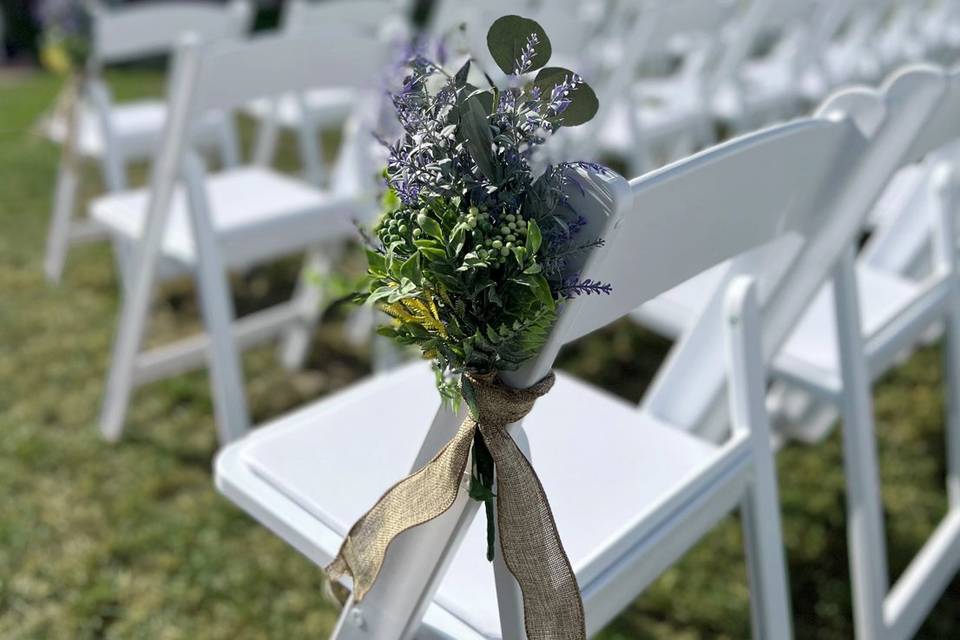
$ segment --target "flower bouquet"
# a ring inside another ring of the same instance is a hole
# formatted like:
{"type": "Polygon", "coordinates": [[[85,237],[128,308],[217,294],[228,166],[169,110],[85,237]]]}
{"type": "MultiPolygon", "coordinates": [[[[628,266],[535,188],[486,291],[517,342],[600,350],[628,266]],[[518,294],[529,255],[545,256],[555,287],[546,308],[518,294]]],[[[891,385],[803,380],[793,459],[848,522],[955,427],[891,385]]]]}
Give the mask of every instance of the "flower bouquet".
{"type": "Polygon", "coordinates": [[[580,278],[569,266],[581,262],[575,256],[604,243],[602,238],[584,236],[588,221],[569,206],[570,193],[590,187],[583,174],[608,172],[605,168],[589,162],[547,163],[543,146],[560,128],[580,125],[594,117],[599,105],[593,90],[572,70],[546,66],[552,53],[548,36],[537,22],[517,16],[505,16],[492,23],[486,41],[492,58],[508,77],[508,87],[499,87],[469,59],[453,74],[422,55],[412,57],[402,87],[392,98],[403,134],[389,144],[383,214],[368,238],[369,289],[357,297],[382,309],[393,321],[379,332],[403,345],[416,345],[434,365],[440,394],[453,405],[465,400],[470,414],[456,437],[425,467],[394,487],[353,527],[329,573],[334,576],[348,574],[354,578],[354,598],[359,601],[377,577],[388,542],[401,531],[434,518],[452,505],[469,458],[470,496],[486,505],[489,559],[493,559],[495,534],[494,497],[504,558],[527,597],[551,581],[545,596],[556,604],[556,611],[527,611],[527,625],[549,624],[547,635],[528,633],[532,637],[581,637],[583,625],[579,592],[537,478],[505,429],[524,416],[552,383],[552,376],[529,390],[513,390],[497,380],[497,373],[518,369],[542,349],[564,301],[579,295],[610,294],[611,285],[580,278]],[[541,555],[546,548],[556,562],[539,574],[522,577],[514,559],[541,555]],[[546,512],[537,523],[511,522],[504,509],[514,499],[518,512],[546,512]],[[508,488],[506,469],[524,481],[508,488]],[[554,635],[558,626],[576,630],[573,635],[554,635]],[[480,76],[483,89],[471,81],[480,76]]]}

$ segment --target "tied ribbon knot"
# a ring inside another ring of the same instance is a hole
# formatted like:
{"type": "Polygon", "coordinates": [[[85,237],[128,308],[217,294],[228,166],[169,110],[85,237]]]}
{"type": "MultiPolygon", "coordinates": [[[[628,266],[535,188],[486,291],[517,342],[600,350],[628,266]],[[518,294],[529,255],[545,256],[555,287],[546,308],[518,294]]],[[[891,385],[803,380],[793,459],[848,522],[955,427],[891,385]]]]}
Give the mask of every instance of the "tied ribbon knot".
{"type": "Polygon", "coordinates": [[[537,399],[549,391],[556,379],[552,373],[529,389],[512,389],[492,376],[466,374],[474,390],[477,415],[468,415],[454,436],[430,462],[389,489],[371,509],[355,523],[348,533],[337,556],[326,570],[332,581],[350,574],[354,584],[354,600],[359,603],[373,586],[382,567],[388,546],[400,533],[439,517],[453,505],[459,493],[477,429],[494,461],[497,486],[496,498],[498,539],[505,564],[516,579],[522,592],[526,633],[529,640],[582,640],[586,638],[583,605],[574,573],[564,550],[543,488],[530,463],[508,433],[507,427],[528,415],[537,399]]]}

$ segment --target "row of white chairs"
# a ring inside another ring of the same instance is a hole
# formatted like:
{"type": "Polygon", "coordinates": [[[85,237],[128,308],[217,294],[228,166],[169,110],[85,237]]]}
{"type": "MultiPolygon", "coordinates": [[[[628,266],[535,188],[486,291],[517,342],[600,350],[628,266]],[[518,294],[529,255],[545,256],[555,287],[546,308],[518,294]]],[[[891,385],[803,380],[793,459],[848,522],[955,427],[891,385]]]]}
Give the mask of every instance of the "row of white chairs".
{"type": "MultiPolygon", "coordinates": [[[[715,142],[717,121],[740,133],[773,119],[797,115],[809,100],[819,100],[830,88],[858,80],[875,80],[890,66],[945,49],[959,49],[960,11],[956,0],[928,3],[917,0],[755,0],[746,4],[722,0],[680,0],[668,4],[638,0],[601,0],[565,4],[498,0],[481,4],[437,0],[425,38],[453,40],[459,24],[484,25],[501,13],[521,11],[535,16],[554,34],[556,58],[585,72],[601,94],[603,109],[595,127],[582,128],[568,152],[580,158],[612,153],[623,156],[634,174],[651,169],[659,160],[681,157],[715,142]],[[655,78],[635,77],[635,70],[671,58],[679,59],[674,71],[655,78]],[[767,40],[770,53],[759,58],[751,54],[767,40]]],[[[206,41],[245,36],[253,13],[244,0],[236,0],[224,7],[185,3],[157,4],[118,10],[96,6],[94,60],[97,67],[168,52],[185,29],[206,41]]],[[[90,84],[78,117],[79,154],[100,164],[108,191],[124,190],[128,164],[151,158],[163,128],[165,107],[156,99],[117,106],[100,78],[90,84]]],[[[274,155],[278,131],[287,130],[296,134],[306,178],[315,184],[323,184],[328,176],[317,133],[343,126],[357,101],[357,92],[347,86],[312,89],[301,95],[255,101],[243,109],[260,123],[253,157],[256,164],[268,165],[274,155]]],[[[400,0],[326,1],[290,0],[285,6],[280,29],[288,33],[334,24],[394,45],[410,37],[409,4],[400,0]]],[[[72,223],[78,183],[74,165],[61,166],[45,265],[48,279],[59,282],[70,242],[103,237],[96,225],[72,223]]],[[[232,122],[218,114],[198,127],[197,136],[219,150],[223,164],[233,165],[240,161],[232,122]]],[[[486,57],[481,26],[470,33],[466,46],[476,57],[486,57]]],[[[48,134],[62,143],[67,126],[60,120],[53,122],[48,134]]]]}
{"type": "MultiPolygon", "coordinates": [[[[367,220],[375,213],[372,156],[361,132],[377,118],[378,100],[369,98],[379,87],[394,44],[406,34],[399,3],[388,0],[312,3],[296,0],[289,5],[281,32],[324,38],[331,30],[350,35],[355,46],[349,58],[329,46],[309,90],[276,96],[265,95],[243,106],[245,112],[261,120],[252,163],[240,165],[232,113],[212,112],[192,130],[192,139],[202,147],[218,147],[223,171],[210,177],[209,201],[218,235],[257,238],[258,242],[236,240],[225,261],[234,270],[308,248],[302,281],[290,303],[245,318],[235,326],[239,345],[245,346],[286,334],[280,357],[287,367],[302,364],[320,308],[319,290],[307,284],[308,274],[327,270],[350,234],[345,223],[319,240],[290,220],[305,220],[320,210],[337,210],[344,220],[367,220]],[[279,129],[294,128],[303,160],[305,181],[269,169],[279,129]],[[350,124],[331,180],[317,142],[320,131],[341,125],[350,124]]],[[[132,392],[138,385],[203,365],[211,339],[202,335],[141,354],[139,346],[147,329],[151,295],[156,280],[197,270],[196,244],[185,215],[188,189],[177,191],[157,266],[137,276],[138,247],[150,244],[147,220],[162,213],[146,213],[150,189],[126,190],[126,165],[155,155],[166,121],[167,105],[159,99],[114,105],[102,80],[96,74],[78,111],[79,154],[100,160],[109,194],[90,205],[91,223],[72,223],[78,183],[77,163],[62,162],[48,242],[47,273],[53,279],[60,278],[69,240],[108,233],[114,240],[119,269],[127,294],[100,423],[109,438],[119,438],[132,392]]],[[[694,40],[733,14],[720,0],[681,0],[643,12],[625,12],[632,4],[624,0],[618,3],[571,4],[566,12],[552,3],[528,7],[553,35],[557,60],[601,68],[601,62],[583,52],[606,51],[619,61],[617,69],[633,69],[647,59],[663,58],[680,39],[694,40]]],[[[240,0],[224,7],[175,3],[97,12],[94,60],[100,65],[169,50],[187,28],[203,42],[239,38],[249,25],[249,8],[240,0]]],[[[571,130],[567,151],[581,158],[601,152],[605,135],[636,149],[653,149],[642,141],[694,135],[698,141],[679,147],[689,151],[708,143],[713,126],[705,111],[694,118],[680,118],[659,130],[621,127],[624,101],[598,83],[603,104],[610,104],[598,120],[602,132],[571,130]]],[[[465,47],[480,58],[483,25],[510,8],[494,2],[481,7],[441,1],[429,27],[432,33],[449,35],[456,24],[474,25],[464,37],[465,47]]],[[[689,292],[699,301],[706,278],[654,301],[634,317],[675,337],[697,310],[676,320],[670,301],[689,292]]],[[[218,411],[218,425],[225,441],[245,432],[250,420],[237,404],[225,403],[235,409],[218,411]]],[[[788,3],[756,0],[768,18],[763,25],[789,24],[788,3]]],[[[644,80],[611,72],[606,82],[642,89],[644,80]]],[[[684,95],[686,80],[661,83],[665,96],[684,95]]],[[[673,115],[686,113],[669,102],[662,110],[673,115]]],[[[62,140],[62,122],[50,131],[62,140]]],[[[233,317],[229,307],[219,312],[233,317]]]]}

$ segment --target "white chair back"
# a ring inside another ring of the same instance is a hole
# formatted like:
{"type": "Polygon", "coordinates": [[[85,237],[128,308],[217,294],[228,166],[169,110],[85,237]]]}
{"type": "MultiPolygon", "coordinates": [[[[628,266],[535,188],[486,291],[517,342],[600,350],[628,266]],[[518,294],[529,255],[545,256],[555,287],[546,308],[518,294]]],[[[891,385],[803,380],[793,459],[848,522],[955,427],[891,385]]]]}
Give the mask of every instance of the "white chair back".
{"type": "Polygon", "coordinates": [[[371,35],[382,35],[398,29],[402,34],[406,29],[405,17],[402,13],[403,5],[396,0],[328,0],[321,2],[309,0],[291,0],[286,3],[282,21],[282,29],[288,33],[299,30],[308,31],[318,28],[333,27],[344,29],[356,29],[371,35]]]}
{"type": "MultiPolygon", "coordinates": [[[[925,121],[936,107],[945,87],[942,73],[930,68],[918,67],[899,73],[880,91],[853,89],[835,95],[818,111],[820,118],[833,119],[849,113],[856,121],[859,130],[872,140],[869,152],[853,169],[841,158],[840,165],[825,167],[826,171],[846,175],[846,179],[835,181],[835,191],[815,207],[821,212],[813,221],[815,227],[796,230],[809,235],[812,240],[798,253],[795,247],[743,255],[732,263],[726,279],[763,269],[769,277],[757,279],[764,316],[764,353],[770,358],[788,336],[797,319],[829,276],[842,253],[858,236],[866,217],[891,177],[910,155],[914,140],[923,135],[925,121]]],[[[662,368],[645,400],[644,407],[664,419],[689,429],[701,429],[707,421],[716,420],[719,425],[726,423],[719,405],[723,388],[724,374],[721,364],[719,325],[715,320],[721,312],[723,287],[719,287],[716,295],[705,308],[700,319],[675,348],[667,365],[662,368]],[[713,390],[694,399],[681,390],[689,387],[713,390]]]]}
{"type": "MultiPolygon", "coordinates": [[[[200,45],[194,37],[186,37],[174,62],[169,111],[163,139],[155,157],[141,241],[137,244],[128,296],[124,298],[101,421],[101,428],[108,437],[116,439],[122,429],[124,412],[133,386],[139,352],[170,213],[177,189],[184,185],[205,319],[212,344],[211,366],[218,426],[222,443],[243,436],[250,422],[245,401],[237,342],[233,338],[234,313],[227,280],[225,254],[245,253],[252,259],[265,259],[306,249],[307,245],[340,235],[349,220],[316,220],[307,215],[316,205],[304,211],[283,212],[285,220],[256,223],[228,240],[219,236],[213,222],[203,162],[190,148],[189,133],[193,124],[210,112],[235,110],[255,99],[326,86],[366,88],[377,81],[381,63],[370,49],[382,51],[382,45],[362,34],[330,28],[323,34],[266,35],[244,42],[223,42],[200,45]],[[313,64],[309,61],[339,59],[338,64],[313,64]]],[[[359,207],[356,199],[342,198],[337,215],[348,215],[359,207]]]]}
{"type": "Polygon", "coordinates": [[[243,43],[218,43],[204,50],[189,44],[183,48],[178,64],[177,73],[181,81],[180,96],[190,96],[184,113],[195,116],[211,110],[229,110],[237,108],[256,98],[306,90],[322,86],[366,89],[376,85],[382,71],[383,55],[371,55],[371,48],[376,49],[378,45],[361,34],[329,25],[320,32],[260,36],[243,43]],[[315,63],[326,59],[330,64],[315,63]]]}
{"type": "Polygon", "coordinates": [[[239,37],[249,28],[252,17],[252,9],[247,0],[233,0],[227,4],[199,3],[181,0],[172,2],[155,3],[119,8],[97,7],[94,13],[94,58],[101,64],[118,63],[172,52],[184,34],[193,32],[202,42],[210,42],[222,39],[239,37]]]}

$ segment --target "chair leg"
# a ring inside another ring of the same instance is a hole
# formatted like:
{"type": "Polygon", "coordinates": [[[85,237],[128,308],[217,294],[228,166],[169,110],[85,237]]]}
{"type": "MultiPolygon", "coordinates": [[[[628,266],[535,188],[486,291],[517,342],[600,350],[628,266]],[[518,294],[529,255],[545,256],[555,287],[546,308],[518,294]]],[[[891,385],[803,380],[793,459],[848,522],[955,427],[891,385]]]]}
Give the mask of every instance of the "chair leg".
{"type": "Polygon", "coordinates": [[[766,403],[765,367],[762,359],[760,342],[761,330],[754,285],[749,278],[739,278],[730,284],[727,293],[727,330],[726,337],[729,373],[730,421],[734,433],[749,433],[753,472],[741,501],[742,521],[752,604],[751,608],[754,637],[760,639],[791,640],[792,626],[783,547],[776,473],[766,403]]]}
{"type": "Polygon", "coordinates": [[[77,163],[61,159],[57,179],[54,198],[54,203],[47,240],[44,269],[47,280],[53,284],[57,284],[61,281],[70,239],[70,228],[77,194],[79,186],[79,168],[77,163]]]}
{"type": "Polygon", "coordinates": [[[284,367],[291,370],[302,368],[309,351],[312,335],[322,311],[323,295],[323,288],[317,281],[318,276],[322,278],[330,272],[334,257],[331,253],[333,249],[329,247],[325,250],[315,249],[308,254],[301,271],[294,295],[297,306],[301,309],[302,319],[286,331],[279,347],[279,359],[284,367]]]}
{"type": "Polygon", "coordinates": [[[252,155],[252,160],[255,165],[266,167],[272,165],[276,151],[279,135],[279,125],[272,113],[260,120],[257,128],[252,155]]]}
{"type": "MultiPolygon", "coordinates": [[[[945,394],[947,398],[946,435],[947,489],[950,508],[960,508],[960,305],[960,301],[955,294],[948,306],[944,346],[946,377],[945,394]]],[[[960,290],[959,286],[953,285],[954,292],[960,290]]]]}
{"type": "Polygon", "coordinates": [[[305,180],[318,187],[325,184],[327,176],[326,168],[319,140],[319,132],[313,127],[302,124],[297,131],[297,139],[305,180]]]}
{"type": "Polygon", "coordinates": [[[235,122],[231,117],[227,116],[228,120],[220,127],[218,134],[219,138],[218,142],[221,164],[225,167],[235,167],[240,164],[241,156],[239,138],[235,122]]]}
{"type": "Polygon", "coordinates": [[[780,518],[776,476],[773,466],[773,455],[768,440],[765,454],[755,460],[754,477],[741,504],[742,523],[751,597],[751,610],[755,639],[792,639],[792,628],[780,518]]]}
{"type": "Polygon", "coordinates": [[[205,170],[199,157],[189,153],[184,161],[186,188],[196,249],[198,290],[205,329],[210,338],[209,362],[215,412],[220,444],[226,444],[242,437],[250,430],[250,420],[243,379],[240,354],[233,330],[235,315],[226,269],[204,194],[205,170]]]}
{"type": "Polygon", "coordinates": [[[860,640],[880,640],[888,633],[883,618],[883,605],[889,586],[877,452],[871,393],[871,385],[860,327],[860,316],[856,283],[854,250],[852,246],[846,250],[834,275],[835,303],[843,389],[841,405],[845,476],[847,488],[847,530],[853,591],[856,637],[860,640]]]}
{"type": "Polygon", "coordinates": [[[121,438],[133,389],[137,355],[146,329],[152,290],[154,266],[147,264],[142,254],[137,260],[138,266],[135,272],[128,268],[124,277],[126,284],[117,335],[115,341],[99,422],[102,435],[107,441],[116,442],[121,438]]]}
{"type": "Polygon", "coordinates": [[[126,189],[128,183],[127,178],[126,167],[122,159],[114,157],[104,157],[102,164],[102,170],[106,188],[111,192],[118,192],[126,189]]]}
{"type": "Polygon", "coordinates": [[[130,242],[114,238],[112,243],[115,262],[117,267],[118,277],[124,296],[128,295],[132,280],[133,258],[133,249],[130,242]]]}

